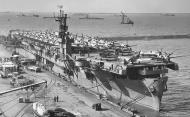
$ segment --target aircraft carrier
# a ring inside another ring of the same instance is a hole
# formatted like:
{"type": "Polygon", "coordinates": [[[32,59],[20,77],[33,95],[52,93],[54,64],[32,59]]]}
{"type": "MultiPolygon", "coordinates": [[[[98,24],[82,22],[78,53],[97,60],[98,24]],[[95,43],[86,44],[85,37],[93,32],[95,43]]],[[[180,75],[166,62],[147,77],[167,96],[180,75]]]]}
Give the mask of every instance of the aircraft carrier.
{"type": "Polygon", "coordinates": [[[127,108],[136,104],[149,108],[156,111],[159,111],[163,92],[167,91],[167,82],[168,78],[166,74],[168,73],[168,69],[178,70],[178,64],[171,61],[170,54],[159,51],[141,52],[133,51],[128,44],[121,44],[115,41],[108,41],[102,40],[95,38],[91,38],[83,36],[75,36],[68,32],[67,19],[67,14],[65,14],[60,9],[60,13],[58,17],[55,17],[56,21],[59,22],[59,30],[58,34],[54,33],[40,32],[17,30],[11,31],[9,37],[15,40],[19,46],[16,51],[25,56],[31,58],[35,58],[38,64],[48,69],[53,71],[61,77],[65,78],[72,83],[78,85],[95,94],[101,99],[105,99],[118,105],[122,108],[121,109],[127,108]]]}

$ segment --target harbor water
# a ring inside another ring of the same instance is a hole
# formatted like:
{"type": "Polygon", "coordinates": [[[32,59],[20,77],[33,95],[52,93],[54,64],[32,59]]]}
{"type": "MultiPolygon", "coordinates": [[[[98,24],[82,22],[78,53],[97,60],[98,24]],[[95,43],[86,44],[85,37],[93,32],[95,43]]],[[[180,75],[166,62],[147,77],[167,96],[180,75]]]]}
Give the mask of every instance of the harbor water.
{"type": "MultiPolygon", "coordinates": [[[[82,15],[70,14],[68,19],[69,23],[69,31],[76,34],[85,34],[90,36],[109,37],[122,37],[129,36],[154,35],[173,34],[171,35],[180,34],[190,34],[190,14],[177,14],[174,16],[165,16],[158,14],[129,14],[129,17],[135,22],[134,26],[128,25],[120,25],[121,17],[117,14],[99,14],[101,15],[94,14],[94,17],[103,17],[103,20],[82,20],[78,18],[85,17],[82,15]]],[[[173,52],[172,60],[179,64],[180,70],[176,72],[177,71],[169,71],[168,87],[168,91],[164,93],[162,100],[162,105],[160,113],[161,117],[190,117],[190,97],[189,93],[190,89],[190,53],[190,39],[184,38],[186,39],[166,39],[146,40],[122,41],[122,43],[129,43],[129,45],[137,45],[132,48],[137,51],[157,50],[161,50],[164,52],[173,52]]],[[[0,13],[0,34],[7,34],[10,29],[36,30],[41,31],[49,30],[50,31],[58,31],[58,26],[56,22],[55,22],[53,18],[45,19],[41,17],[45,16],[49,16],[52,14],[40,14],[40,17],[32,17],[30,13],[25,14],[29,16],[18,16],[18,13],[0,13]]],[[[10,56],[4,51],[0,46],[0,56],[10,56]]]]}

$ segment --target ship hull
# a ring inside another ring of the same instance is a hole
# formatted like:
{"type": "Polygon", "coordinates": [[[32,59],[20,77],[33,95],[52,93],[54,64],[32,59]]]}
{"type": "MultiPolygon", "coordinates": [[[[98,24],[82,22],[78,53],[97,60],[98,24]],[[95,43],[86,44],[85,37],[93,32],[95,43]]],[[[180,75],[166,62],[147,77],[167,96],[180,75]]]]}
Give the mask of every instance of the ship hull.
{"type": "Polygon", "coordinates": [[[167,77],[158,78],[154,79],[149,79],[137,80],[133,80],[124,76],[120,76],[107,71],[99,70],[86,70],[80,69],[79,76],[78,78],[74,78],[73,80],[78,84],[84,87],[89,90],[94,92],[99,95],[103,97],[105,97],[109,100],[125,108],[131,107],[135,104],[141,105],[157,111],[159,111],[160,107],[161,100],[163,93],[164,92],[167,80],[167,77]],[[92,75],[87,75],[87,74],[91,74],[92,75]]]}
{"type": "MultiPolygon", "coordinates": [[[[66,66],[62,66],[58,64],[51,63],[54,64],[48,69],[51,70],[60,76],[66,76],[67,80],[72,81],[78,85],[85,88],[85,89],[94,93],[95,93],[100,96],[105,97],[110,101],[115,103],[119,105],[123,108],[130,107],[134,105],[135,104],[141,105],[145,107],[147,107],[153,110],[159,111],[160,107],[160,104],[163,93],[166,87],[167,79],[167,77],[155,78],[146,78],[138,80],[136,79],[131,79],[126,76],[123,76],[117,75],[108,71],[106,71],[99,69],[85,69],[81,67],[72,66],[72,74],[68,75],[69,74],[65,71],[66,66]]],[[[24,56],[26,56],[33,59],[34,55],[30,51],[22,49],[17,49],[18,52],[24,56]]],[[[47,60],[46,59],[42,57],[41,62],[44,64],[52,62],[47,60]]],[[[68,66],[71,63],[67,63],[67,68],[68,66]]]]}
{"type": "Polygon", "coordinates": [[[165,85],[165,80],[167,80],[167,77],[150,79],[148,78],[143,79],[139,80],[135,80],[128,78],[119,76],[115,76],[111,73],[107,72],[103,71],[102,73],[102,71],[101,72],[95,73],[100,75],[99,79],[107,76],[108,80],[107,78],[108,82],[111,77],[114,80],[111,80],[110,85],[112,88],[113,89],[109,91],[109,95],[115,94],[116,92],[121,95],[113,95],[113,97],[119,101],[120,101],[121,105],[126,105],[133,106],[133,104],[139,104],[146,107],[150,108],[154,110],[159,111],[160,107],[160,104],[164,89],[165,85]],[[152,91],[151,87],[154,87],[154,92],[152,91]],[[105,74],[105,76],[102,75],[103,73],[104,72],[105,74]],[[114,78],[115,77],[117,78],[114,78]]]}
{"type": "MultiPolygon", "coordinates": [[[[141,105],[145,107],[147,107],[153,110],[159,111],[160,109],[160,105],[163,93],[165,91],[166,87],[167,80],[168,78],[166,76],[161,78],[155,78],[153,79],[147,78],[140,80],[135,80],[128,78],[124,76],[120,76],[112,73],[108,71],[100,70],[89,70],[81,68],[79,68],[76,73],[78,77],[74,76],[67,77],[69,81],[75,81],[73,82],[82,87],[83,87],[89,91],[95,93],[100,96],[105,97],[110,101],[115,103],[121,106],[122,107],[127,107],[125,108],[131,107],[135,104],[141,105]]],[[[60,67],[56,66],[54,66],[52,70],[58,74],[65,75],[60,67]]]]}

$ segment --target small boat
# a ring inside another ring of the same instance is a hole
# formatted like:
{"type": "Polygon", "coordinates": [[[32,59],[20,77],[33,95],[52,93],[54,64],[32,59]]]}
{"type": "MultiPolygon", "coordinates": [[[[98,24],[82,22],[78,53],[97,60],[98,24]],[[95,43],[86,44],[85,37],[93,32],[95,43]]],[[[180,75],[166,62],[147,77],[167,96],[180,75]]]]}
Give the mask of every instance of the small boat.
{"type": "Polygon", "coordinates": [[[36,103],[33,103],[33,111],[36,116],[43,117],[46,111],[45,106],[42,104],[38,102],[34,102],[36,103]]]}
{"type": "Polygon", "coordinates": [[[76,115],[72,114],[72,113],[65,110],[66,109],[60,108],[50,109],[46,110],[44,105],[38,102],[34,102],[36,103],[33,103],[33,111],[36,116],[41,117],[76,117],[76,115]]]}

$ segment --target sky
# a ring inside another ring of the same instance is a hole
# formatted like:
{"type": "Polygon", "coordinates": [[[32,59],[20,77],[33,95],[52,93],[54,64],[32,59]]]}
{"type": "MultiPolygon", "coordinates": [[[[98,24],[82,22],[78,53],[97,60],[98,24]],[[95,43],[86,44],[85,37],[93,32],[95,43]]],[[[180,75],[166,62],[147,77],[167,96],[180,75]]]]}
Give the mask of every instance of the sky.
{"type": "Polygon", "coordinates": [[[190,13],[190,9],[189,4],[190,6],[190,0],[0,0],[0,12],[10,11],[23,12],[54,12],[58,10],[58,5],[63,5],[63,9],[67,12],[77,12],[81,13],[85,12],[96,13],[118,13],[122,11],[124,11],[128,13],[190,13]]]}

